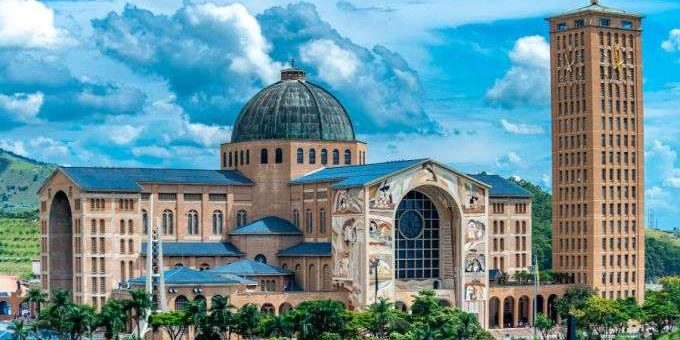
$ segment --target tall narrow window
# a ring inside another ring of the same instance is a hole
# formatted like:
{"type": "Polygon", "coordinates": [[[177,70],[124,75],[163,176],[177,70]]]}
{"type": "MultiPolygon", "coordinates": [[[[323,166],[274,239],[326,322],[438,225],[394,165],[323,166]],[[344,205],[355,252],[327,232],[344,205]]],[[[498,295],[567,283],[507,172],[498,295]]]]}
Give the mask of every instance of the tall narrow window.
{"type": "Polygon", "coordinates": [[[339,150],[334,148],[332,156],[333,158],[333,163],[334,165],[338,165],[340,161],[339,160],[339,150]]]}
{"type": "Polygon", "coordinates": [[[296,208],[295,210],[294,208],[292,216],[292,220],[294,225],[299,228],[299,212],[296,208]]]}
{"type": "Polygon", "coordinates": [[[148,213],[146,210],[142,210],[143,228],[144,234],[148,234],[149,222],[149,218],[148,213]]]}
{"type": "Polygon", "coordinates": [[[244,155],[244,151],[242,149],[240,152],[240,165],[244,165],[245,159],[244,155]]]}
{"type": "Polygon", "coordinates": [[[311,209],[307,209],[306,212],[305,219],[305,223],[306,233],[311,234],[313,230],[313,219],[311,209]]]}
{"type": "Polygon", "coordinates": [[[344,164],[347,165],[351,164],[351,151],[348,149],[347,148],[344,152],[344,164]]]}
{"type": "Polygon", "coordinates": [[[199,231],[199,216],[197,211],[193,210],[191,210],[187,215],[187,222],[188,234],[191,235],[198,235],[199,231]]]}
{"type": "Polygon", "coordinates": [[[304,152],[302,148],[298,148],[297,151],[297,164],[303,164],[304,162],[304,152]]]}
{"type": "Polygon", "coordinates": [[[283,152],[281,148],[277,148],[275,151],[275,163],[277,164],[281,164],[283,161],[283,152]]]}
{"type": "Polygon", "coordinates": [[[213,212],[213,217],[212,215],[213,220],[213,224],[212,229],[214,235],[221,235],[223,231],[223,213],[219,210],[217,210],[213,212]]]}
{"type": "Polygon", "coordinates": [[[247,225],[247,211],[243,210],[239,210],[237,213],[236,220],[236,227],[238,228],[244,226],[246,223],[247,225]]]}
{"type": "Polygon", "coordinates": [[[263,148],[264,149],[261,149],[260,159],[260,163],[263,164],[268,164],[268,150],[263,148]]]}
{"type": "Polygon", "coordinates": [[[249,150],[246,150],[246,164],[249,165],[250,163],[250,155],[249,150]]]}
{"type": "Polygon", "coordinates": [[[163,234],[172,234],[174,233],[173,226],[173,212],[170,210],[166,209],[163,213],[163,219],[162,224],[163,230],[163,234]]]}
{"type": "Polygon", "coordinates": [[[228,166],[231,167],[232,167],[233,162],[232,153],[230,150],[228,157],[228,166]]]}
{"type": "Polygon", "coordinates": [[[319,233],[323,234],[326,230],[326,215],[324,207],[319,210],[319,233]]]}
{"type": "Polygon", "coordinates": [[[310,149],[308,153],[308,160],[309,164],[315,164],[316,162],[316,154],[315,149],[310,149]]]}
{"type": "Polygon", "coordinates": [[[321,152],[321,164],[324,165],[328,164],[328,158],[327,151],[326,149],[322,149],[321,152]]]}

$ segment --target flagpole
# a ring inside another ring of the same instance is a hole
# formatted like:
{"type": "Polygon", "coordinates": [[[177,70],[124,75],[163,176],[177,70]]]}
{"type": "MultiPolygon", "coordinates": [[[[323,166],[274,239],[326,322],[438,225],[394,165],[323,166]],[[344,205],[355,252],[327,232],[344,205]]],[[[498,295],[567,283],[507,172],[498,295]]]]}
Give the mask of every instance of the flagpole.
{"type": "Polygon", "coordinates": [[[538,292],[540,284],[540,280],[538,264],[536,259],[534,259],[534,294],[532,314],[533,339],[534,338],[535,340],[537,336],[537,330],[535,325],[536,323],[536,318],[537,300],[538,292]]]}

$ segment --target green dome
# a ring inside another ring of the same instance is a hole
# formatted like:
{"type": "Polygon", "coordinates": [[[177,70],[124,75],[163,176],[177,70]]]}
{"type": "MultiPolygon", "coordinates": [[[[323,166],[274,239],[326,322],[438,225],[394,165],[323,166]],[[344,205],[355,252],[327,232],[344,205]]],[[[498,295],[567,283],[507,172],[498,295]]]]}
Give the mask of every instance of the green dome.
{"type": "Polygon", "coordinates": [[[281,71],[281,80],[263,89],[248,101],[237,118],[231,136],[231,142],[278,139],[302,140],[355,141],[355,135],[351,120],[341,103],[329,92],[318,86],[306,81],[302,70],[296,69],[290,69],[281,71]]]}

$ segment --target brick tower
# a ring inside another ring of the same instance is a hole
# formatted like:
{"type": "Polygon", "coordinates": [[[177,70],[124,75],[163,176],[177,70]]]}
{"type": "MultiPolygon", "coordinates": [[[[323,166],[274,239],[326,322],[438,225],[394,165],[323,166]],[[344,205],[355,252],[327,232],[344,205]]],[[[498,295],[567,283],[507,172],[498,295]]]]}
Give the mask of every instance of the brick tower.
{"type": "Polygon", "coordinates": [[[603,6],[593,0],[591,5],[548,18],[550,25],[553,187],[553,267],[555,272],[564,273],[564,281],[584,284],[594,287],[602,296],[615,299],[633,296],[641,302],[644,294],[644,174],[641,27],[642,16],[603,6]]]}

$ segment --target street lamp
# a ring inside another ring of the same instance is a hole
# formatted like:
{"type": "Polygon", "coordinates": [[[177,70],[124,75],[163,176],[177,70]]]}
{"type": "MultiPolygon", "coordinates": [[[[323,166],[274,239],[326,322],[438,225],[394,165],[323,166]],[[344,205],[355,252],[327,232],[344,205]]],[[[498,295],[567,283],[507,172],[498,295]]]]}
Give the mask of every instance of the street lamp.
{"type": "Polygon", "coordinates": [[[379,301],[378,300],[379,281],[378,272],[378,267],[380,263],[380,259],[378,258],[374,258],[376,259],[369,259],[369,275],[372,271],[375,277],[375,302],[379,301]]]}

